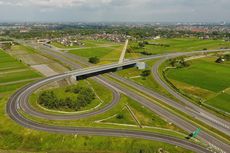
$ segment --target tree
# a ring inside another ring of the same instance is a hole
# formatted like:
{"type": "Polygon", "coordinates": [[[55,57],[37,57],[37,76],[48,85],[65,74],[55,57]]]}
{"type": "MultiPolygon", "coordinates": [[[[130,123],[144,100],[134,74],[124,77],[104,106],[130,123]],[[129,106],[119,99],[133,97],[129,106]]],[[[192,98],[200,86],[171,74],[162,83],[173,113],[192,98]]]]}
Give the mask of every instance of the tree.
{"type": "Polygon", "coordinates": [[[42,93],[39,97],[39,104],[41,104],[49,108],[59,108],[59,104],[60,104],[58,99],[56,95],[55,95],[53,91],[46,91],[42,93]]]}
{"type": "Polygon", "coordinates": [[[169,61],[170,65],[177,68],[181,68],[190,66],[190,63],[186,61],[185,60],[183,57],[179,57],[179,58],[170,59],[169,61]]]}
{"type": "Polygon", "coordinates": [[[96,57],[90,57],[89,60],[90,63],[96,64],[100,62],[100,59],[99,58],[95,56],[96,57]]]}
{"type": "Polygon", "coordinates": [[[142,71],[142,72],[141,76],[146,77],[150,75],[151,73],[151,71],[149,70],[146,70],[142,71]]]}
{"type": "Polygon", "coordinates": [[[124,118],[123,114],[119,114],[115,117],[118,119],[123,119],[124,118]]]}
{"type": "Polygon", "coordinates": [[[145,46],[146,45],[142,42],[139,42],[138,44],[139,48],[144,48],[145,46]]]}

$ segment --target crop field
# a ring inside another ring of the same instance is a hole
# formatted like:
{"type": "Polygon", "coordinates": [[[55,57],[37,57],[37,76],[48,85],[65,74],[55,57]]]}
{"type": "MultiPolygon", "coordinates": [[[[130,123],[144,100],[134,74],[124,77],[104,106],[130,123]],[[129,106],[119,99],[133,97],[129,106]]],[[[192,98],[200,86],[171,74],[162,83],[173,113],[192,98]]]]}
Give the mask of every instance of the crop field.
{"type": "MultiPolygon", "coordinates": [[[[168,39],[149,40],[145,40],[149,42],[150,43],[144,46],[146,47],[138,49],[134,49],[134,52],[140,52],[145,51],[154,54],[160,54],[174,52],[184,52],[201,50],[208,49],[206,50],[225,48],[230,48],[230,42],[226,42],[222,40],[203,40],[192,38],[170,38],[168,39]]],[[[132,46],[136,46],[138,45],[137,42],[131,42],[130,44],[131,48],[132,46]]],[[[138,55],[139,54],[135,55],[138,56],[138,55]]],[[[130,56],[132,55],[127,55],[130,56]]]]}
{"type": "Polygon", "coordinates": [[[171,69],[167,71],[166,75],[173,84],[179,89],[186,93],[191,93],[196,96],[201,98],[205,101],[208,101],[204,103],[206,103],[212,106],[229,112],[230,105],[229,100],[230,102],[230,97],[229,93],[225,92],[230,86],[230,70],[229,72],[230,65],[226,63],[218,64],[214,61],[218,58],[216,57],[208,57],[206,58],[198,59],[191,61],[191,66],[187,67],[188,68],[175,69],[171,69]]]}
{"type": "Polygon", "coordinates": [[[11,91],[31,81],[31,80],[41,78],[41,74],[35,72],[22,63],[18,61],[6,53],[1,50],[0,51],[0,89],[0,93],[11,91]]]}

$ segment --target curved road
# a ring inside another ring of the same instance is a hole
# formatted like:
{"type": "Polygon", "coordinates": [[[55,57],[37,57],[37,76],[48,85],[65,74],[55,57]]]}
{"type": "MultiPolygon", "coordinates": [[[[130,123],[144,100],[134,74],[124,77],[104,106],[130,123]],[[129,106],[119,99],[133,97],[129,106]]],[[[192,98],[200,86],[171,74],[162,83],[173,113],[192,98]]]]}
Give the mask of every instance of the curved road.
{"type": "Polygon", "coordinates": [[[24,92],[30,90],[35,86],[42,86],[45,82],[47,83],[53,81],[57,79],[61,79],[66,75],[62,74],[58,75],[44,79],[26,86],[17,91],[14,95],[12,95],[7,104],[7,112],[11,118],[12,119],[19,124],[25,127],[30,128],[37,130],[60,133],[68,133],[75,134],[92,135],[109,136],[126,137],[130,137],[141,138],[150,140],[154,140],[164,142],[182,147],[196,152],[204,153],[208,153],[211,152],[202,147],[196,144],[189,142],[189,141],[176,138],[159,134],[154,133],[137,131],[125,130],[106,129],[94,128],[70,127],[54,126],[53,126],[36,123],[22,116],[18,111],[18,102],[24,100],[21,96],[26,93],[24,92]]]}
{"type": "MultiPolygon", "coordinates": [[[[162,86],[164,88],[171,94],[186,105],[189,109],[191,109],[197,114],[194,116],[200,119],[206,123],[208,123],[226,134],[230,136],[230,124],[229,122],[222,119],[203,109],[196,105],[191,102],[174,90],[166,83],[162,80],[158,71],[159,68],[162,63],[168,59],[163,59],[158,61],[152,68],[152,73],[156,82],[162,86]]],[[[183,111],[183,106],[181,106],[180,107],[183,111]]]]}
{"type": "Polygon", "coordinates": [[[70,75],[59,75],[51,77],[39,81],[28,85],[20,90],[22,90],[22,91],[18,100],[19,105],[20,103],[20,108],[26,113],[36,117],[45,119],[54,120],[68,120],[79,119],[88,117],[96,115],[101,114],[109,110],[115,105],[119,102],[120,98],[120,93],[116,90],[110,86],[107,85],[98,78],[95,78],[93,79],[102,84],[107,88],[112,91],[113,95],[113,97],[112,101],[103,107],[95,110],[79,114],[53,114],[42,112],[40,112],[36,110],[28,103],[30,95],[42,86],[54,81],[58,81],[63,79],[69,76],[70,75]]]}
{"type": "MultiPolygon", "coordinates": [[[[159,134],[155,134],[146,132],[135,131],[113,130],[107,129],[85,128],[80,128],[60,127],[37,124],[25,118],[18,113],[17,109],[22,107],[24,111],[32,111],[28,106],[27,108],[27,104],[28,97],[32,91],[50,82],[56,81],[63,78],[68,77],[68,74],[61,74],[44,79],[33,84],[31,84],[21,89],[14,94],[10,99],[7,105],[7,112],[11,118],[20,124],[26,127],[35,129],[48,131],[53,132],[75,133],[86,134],[100,135],[117,136],[122,136],[135,137],[147,139],[152,140],[157,140],[180,146],[197,152],[210,152],[201,147],[186,141],[187,140],[182,140],[175,138],[167,137],[159,134]]],[[[135,93],[129,92],[122,88],[121,88],[116,84],[112,84],[112,87],[117,87],[113,89],[121,91],[125,94],[132,97],[139,101],[145,106],[149,108],[154,111],[156,111],[157,106],[154,106],[154,104],[139,96],[135,95],[135,93]]],[[[192,125],[185,122],[179,118],[174,116],[166,111],[159,108],[159,113],[167,118],[172,119],[174,118],[177,123],[182,125],[182,127],[188,130],[195,129],[192,125]]],[[[105,109],[102,112],[107,110],[111,108],[116,101],[113,102],[105,109]]],[[[214,143],[221,144],[218,140],[213,137],[209,137],[209,139],[214,139],[214,143]]],[[[229,149],[229,145],[220,145],[225,150],[229,149]]],[[[108,85],[107,80],[103,80],[98,77],[96,78],[108,85]]],[[[33,114],[40,116],[36,111],[32,110],[33,114]]],[[[58,116],[52,116],[51,119],[52,119],[58,116]]],[[[65,117],[60,117],[60,119],[65,119],[65,117]]],[[[157,56],[153,58],[159,58],[158,54],[157,56]]],[[[210,135],[203,135],[208,137],[210,135]]],[[[49,116],[42,116],[45,117],[51,117],[49,116]]],[[[169,55],[163,55],[164,57],[169,55]]],[[[142,58],[137,60],[143,60],[142,58]]],[[[41,115],[47,115],[46,113],[41,115]]],[[[89,116],[94,114],[88,114],[89,116]]],[[[109,86],[111,87],[111,83],[109,86]]],[[[178,53],[175,54],[178,55],[178,53]]]]}

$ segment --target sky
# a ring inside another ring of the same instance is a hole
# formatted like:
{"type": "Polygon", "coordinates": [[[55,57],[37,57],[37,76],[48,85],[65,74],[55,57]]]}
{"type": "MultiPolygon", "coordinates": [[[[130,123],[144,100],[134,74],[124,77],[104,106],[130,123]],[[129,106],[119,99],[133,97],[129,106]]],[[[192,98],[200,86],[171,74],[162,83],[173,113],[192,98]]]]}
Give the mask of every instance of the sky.
{"type": "Polygon", "coordinates": [[[0,22],[219,22],[223,21],[230,22],[230,0],[0,0],[0,22]]]}

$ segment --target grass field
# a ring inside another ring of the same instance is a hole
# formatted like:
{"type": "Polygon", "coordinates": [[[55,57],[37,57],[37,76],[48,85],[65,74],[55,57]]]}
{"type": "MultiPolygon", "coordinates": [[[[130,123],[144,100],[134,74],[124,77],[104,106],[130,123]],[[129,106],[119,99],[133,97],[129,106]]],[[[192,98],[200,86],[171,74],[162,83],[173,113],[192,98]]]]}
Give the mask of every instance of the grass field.
{"type": "Polygon", "coordinates": [[[70,48],[78,48],[93,47],[101,47],[106,46],[117,45],[119,44],[106,40],[98,39],[100,40],[82,40],[81,42],[85,44],[82,46],[75,45],[73,46],[66,46],[60,43],[55,41],[50,44],[54,46],[55,46],[55,47],[63,49],[70,48]]]}
{"type": "MultiPolygon", "coordinates": [[[[42,153],[49,152],[63,152],[80,153],[84,152],[88,153],[92,152],[97,153],[103,153],[107,152],[112,153],[139,153],[141,149],[143,152],[148,153],[157,152],[159,148],[161,148],[171,153],[187,153],[192,152],[179,147],[159,142],[130,138],[117,138],[113,137],[93,136],[70,135],[62,134],[55,134],[27,129],[20,126],[10,119],[5,113],[5,106],[9,95],[8,95],[0,99],[0,138],[0,151],[6,153],[17,153],[36,152],[42,153]]],[[[88,124],[88,126],[94,126],[88,124]]]]}
{"type": "Polygon", "coordinates": [[[220,64],[215,63],[215,61],[217,57],[205,57],[207,58],[197,59],[192,61],[190,66],[186,68],[176,69],[171,69],[167,71],[166,75],[173,84],[180,90],[185,93],[192,94],[197,97],[199,98],[199,97],[203,99],[208,104],[219,109],[226,110],[224,111],[230,112],[230,105],[229,100],[230,102],[230,97],[229,93],[221,93],[225,90],[230,87],[230,65],[226,63],[220,64]]]}
{"type": "Polygon", "coordinates": [[[79,56],[87,58],[97,56],[99,59],[100,57],[101,64],[106,64],[104,63],[118,61],[123,47],[122,45],[118,45],[120,46],[106,47],[90,48],[81,49],[73,50],[69,51],[70,53],[75,54],[79,56]]]}
{"type": "MultiPolygon", "coordinates": [[[[58,111],[54,110],[44,109],[44,107],[42,107],[37,103],[40,92],[41,94],[43,90],[35,93],[30,97],[30,104],[36,109],[42,112],[54,114],[72,112],[77,112],[89,110],[94,109],[98,109],[105,106],[107,104],[112,101],[112,91],[109,90],[102,85],[95,81],[90,79],[86,79],[88,80],[83,80],[78,82],[79,85],[82,86],[87,86],[93,89],[94,93],[99,97],[96,97],[91,103],[84,107],[83,107],[77,111],[74,111],[70,109],[65,109],[58,111]]],[[[69,87],[73,87],[77,85],[72,85],[70,86],[64,86],[61,88],[48,89],[50,90],[48,91],[53,91],[58,98],[60,99],[64,99],[68,97],[69,97],[72,99],[78,98],[77,97],[77,95],[73,93],[68,92],[68,93],[64,91],[69,87]]]]}
{"type": "MultiPolygon", "coordinates": [[[[146,51],[153,54],[159,54],[175,52],[184,52],[200,50],[206,49],[211,50],[209,49],[214,49],[227,48],[225,47],[230,48],[230,42],[225,42],[221,40],[202,40],[194,38],[175,38],[165,39],[161,38],[163,39],[153,40],[145,40],[148,41],[150,43],[154,44],[158,44],[169,45],[168,47],[164,46],[156,45],[144,45],[146,46],[142,49],[136,49],[133,51],[137,52],[146,51]]],[[[127,54],[127,58],[128,57],[140,56],[141,55],[136,54],[136,56],[133,52],[133,54],[127,54]]],[[[130,46],[137,46],[137,42],[132,42],[131,41],[130,46]]]]}
{"type": "Polygon", "coordinates": [[[19,61],[18,61],[3,51],[1,49],[0,52],[0,92],[1,94],[14,90],[30,82],[31,82],[32,79],[36,79],[41,78],[41,74],[38,73],[29,68],[25,65],[19,61]]]}
{"type": "MultiPolygon", "coordinates": [[[[158,92],[164,95],[168,96],[172,98],[174,98],[174,97],[170,95],[167,91],[156,82],[153,77],[152,74],[146,77],[141,76],[142,70],[138,70],[135,66],[134,68],[131,68],[116,72],[119,75],[125,78],[129,79],[134,82],[147,88],[158,92]]],[[[149,71],[157,60],[146,61],[147,67],[148,70],[149,68],[149,71]]]]}

